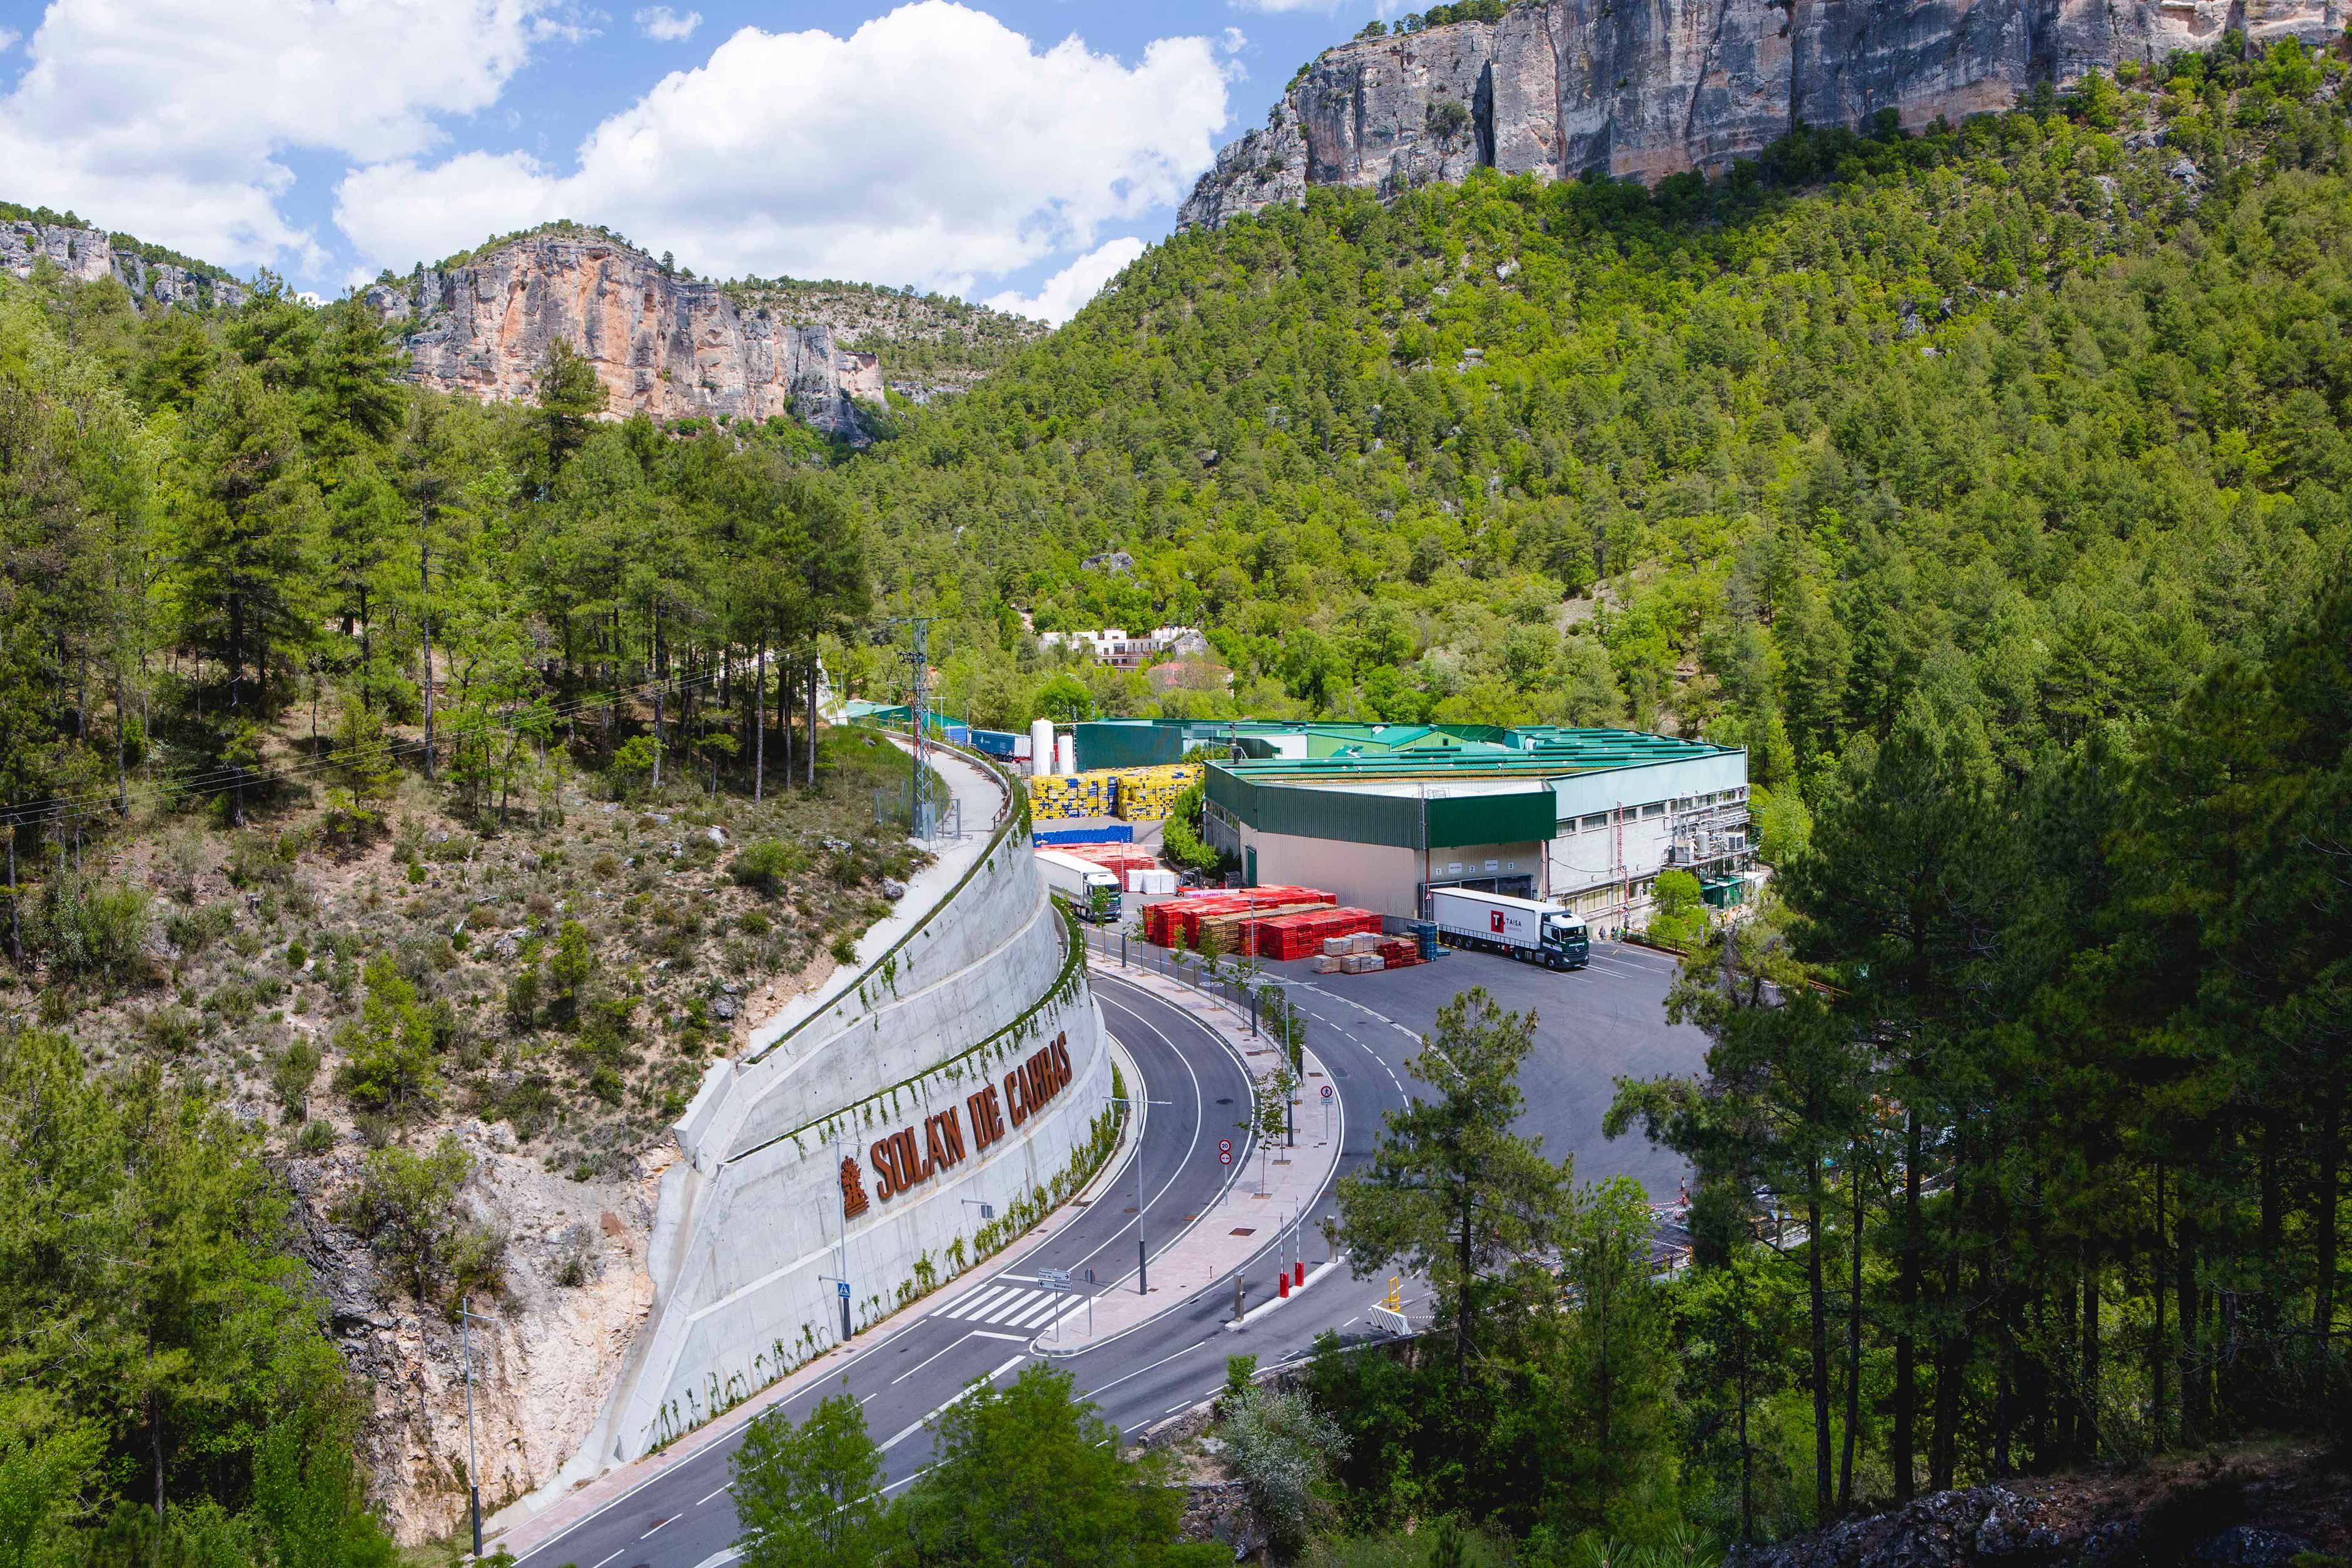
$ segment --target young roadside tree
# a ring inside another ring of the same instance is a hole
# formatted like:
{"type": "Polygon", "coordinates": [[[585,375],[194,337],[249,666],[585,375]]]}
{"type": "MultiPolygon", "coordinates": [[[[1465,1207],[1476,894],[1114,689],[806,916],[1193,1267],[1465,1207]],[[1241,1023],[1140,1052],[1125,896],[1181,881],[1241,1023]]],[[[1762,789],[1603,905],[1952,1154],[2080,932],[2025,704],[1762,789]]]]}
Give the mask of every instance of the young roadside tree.
{"type": "Polygon", "coordinates": [[[754,1418],[730,1461],[730,1490],[742,1534],[739,1544],[747,1568],[862,1568],[875,1560],[877,1531],[886,1509],[879,1491],[885,1473],[883,1457],[869,1436],[861,1408],[854,1396],[843,1392],[821,1400],[797,1427],[778,1409],[754,1418]]]}
{"type": "Polygon", "coordinates": [[[1295,1559],[1305,1547],[1309,1531],[1328,1508],[1318,1492],[1332,1458],[1344,1452],[1347,1438],[1335,1421],[1317,1410],[1304,1395],[1259,1385],[1244,1380],[1244,1386],[1225,1398],[1221,1428],[1232,1449],[1234,1462],[1279,1558],[1295,1559]]]}
{"type": "Polygon", "coordinates": [[[1174,1548],[1180,1503],[1151,1464],[1132,1462],[1120,1455],[1118,1432],[1089,1403],[1073,1396],[1070,1375],[1033,1364],[1007,1388],[982,1381],[936,1419],[934,1466],[893,1510],[884,1562],[967,1565],[976,1568],[1085,1568],[1108,1563],[1152,1565],[1182,1560],[1182,1549],[1174,1548]]]}
{"type": "Polygon", "coordinates": [[[1521,1138],[1510,1131],[1523,1103],[1516,1075],[1532,1045],[1536,1014],[1504,1011],[1482,988],[1472,988],[1444,1007],[1412,1070],[1437,1096],[1388,1113],[1370,1167],[1339,1183],[1339,1238],[1357,1278],[1369,1278],[1399,1262],[1433,1281],[1442,1317],[1451,1318],[1456,1384],[1466,1382],[1479,1322],[1522,1313],[1557,1295],[1541,1257],[1556,1238],[1565,1211],[1567,1171],[1542,1155],[1539,1139],[1521,1138]]]}

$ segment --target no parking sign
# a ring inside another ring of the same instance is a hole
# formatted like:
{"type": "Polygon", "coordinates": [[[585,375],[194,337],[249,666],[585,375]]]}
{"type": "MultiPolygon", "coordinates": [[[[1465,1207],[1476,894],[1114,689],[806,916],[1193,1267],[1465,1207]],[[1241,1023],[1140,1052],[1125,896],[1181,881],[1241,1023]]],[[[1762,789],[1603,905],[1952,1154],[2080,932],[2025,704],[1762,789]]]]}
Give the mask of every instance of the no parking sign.
{"type": "Polygon", "coordinates": [[[1219,1157],[1221,1166],[1230,1166],[1233,1159],[1232,1145],[1230,1139],[1221,1139],[1219,1143],[1219,1157]]]}

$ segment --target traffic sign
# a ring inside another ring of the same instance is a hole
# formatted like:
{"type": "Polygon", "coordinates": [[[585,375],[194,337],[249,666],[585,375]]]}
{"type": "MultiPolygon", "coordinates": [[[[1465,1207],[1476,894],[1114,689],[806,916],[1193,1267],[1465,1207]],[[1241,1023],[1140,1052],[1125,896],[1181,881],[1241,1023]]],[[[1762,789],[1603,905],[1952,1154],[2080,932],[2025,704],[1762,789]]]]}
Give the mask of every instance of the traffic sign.
{"type": "Polygon", "coordinates": [[[1232,1145],[1230,1139],[1220,1139],[1219,1144],[1219,1150],[1221,1154],[1229,1155],[1232,1151],[1232,1145]]]}
{"type": "Polygon", "coordinates": [[[1321,1098],[1328,1100],[1334,1098],[1334,1087],[1330,1084],[1327,1083],[1321,1086],[1321,1098]]]}
{"type": "Polygon", "coordinates": [[[1067,1270],[1049,1269],[1039,1269],[1037,1275],[1037,1283],[1045,1291],[1056,1292],[1068,1291],[1071,1281],[1071,1274],[1067,1270]]]}
{"type": "Polygon", "coordinates": [[[851,1297],[851,1288],[848,1281],[837,1281],[837,1294],[839,1298],[845,1301],[851,1297]]]}
{"type": "Polygon", "coordinates": [[[1221,1166],[1231,1166],[1233,1159],[1230,1145],[1220,1149],[1219,1158],[1221,1166]]]}

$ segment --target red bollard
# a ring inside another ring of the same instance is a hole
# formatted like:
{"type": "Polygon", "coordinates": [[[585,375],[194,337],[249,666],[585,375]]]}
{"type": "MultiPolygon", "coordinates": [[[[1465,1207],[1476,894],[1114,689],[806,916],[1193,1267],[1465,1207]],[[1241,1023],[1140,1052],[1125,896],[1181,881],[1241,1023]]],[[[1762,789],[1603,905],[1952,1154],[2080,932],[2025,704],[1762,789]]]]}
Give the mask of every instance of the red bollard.
{"type": "Polygon", "coordinates": [[[1296,1262],[1294,1266],[1295,1275],[1294,1283],[1296,1287],[1303,1287],[1306,1272],[1303,1260],[1296,1262]]]}
{"type": "Polygon", "coordinates": [[[1285,1270],[1279,1277],[1279,1297],[1286,1299],[1291,1291],[1291,1282],[1289,1271],[1285,1270]]]}

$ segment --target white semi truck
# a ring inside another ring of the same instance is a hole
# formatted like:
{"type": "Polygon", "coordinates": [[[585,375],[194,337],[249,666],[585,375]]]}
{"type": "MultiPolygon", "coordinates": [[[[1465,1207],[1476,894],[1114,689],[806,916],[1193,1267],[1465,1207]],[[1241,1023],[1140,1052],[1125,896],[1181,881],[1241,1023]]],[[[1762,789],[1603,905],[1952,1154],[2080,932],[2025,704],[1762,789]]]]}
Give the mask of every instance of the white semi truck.
{"type": "Polygon", "coordinates": [[[1120,913],[1120,879],[1101,866],[1080,857],[1042,847],[1034,852],[1039,871],[1052,890],[1062,894],[1082,918],[1096,923],[1116,922],[1120,913]]]}
{"type": "Polygon", "coordinates": [[[1432,917],[1442,937],[1451,946],[1491,951],[1559,969],[1585,968],[1590,959],[1590,936],[1582,920],[1564,908],[1530,899],[1445,887],[1431,891],[1432,917]]]}

